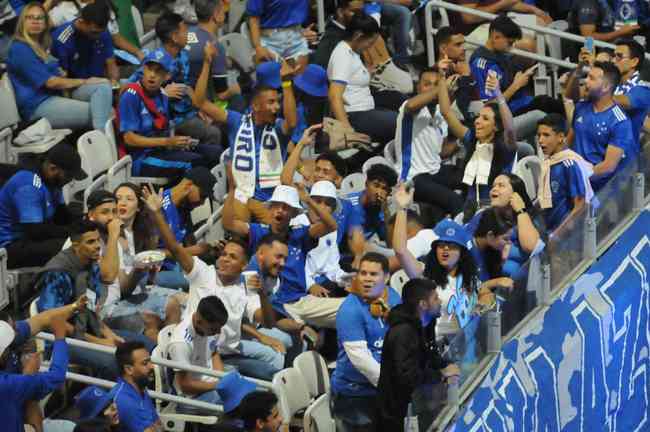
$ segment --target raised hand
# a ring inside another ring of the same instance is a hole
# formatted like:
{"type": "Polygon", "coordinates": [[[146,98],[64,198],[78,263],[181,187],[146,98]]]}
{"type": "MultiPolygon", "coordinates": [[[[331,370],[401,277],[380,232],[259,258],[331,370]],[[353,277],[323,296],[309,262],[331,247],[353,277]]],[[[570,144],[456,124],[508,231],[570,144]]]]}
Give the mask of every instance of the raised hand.
{"type": "Polygon", "coordinates": [[[151,212],[158,212],[162,208],[163,198],[163,190],[162,188],[156,193],[153,192],[153,187],[144,185],[142,189],[143,198],[141,198],[151,212]]]}
{"type": "Polygon", "coordinates": [[[407,190],[405,183],[400,183],[397,188],[393,194],[393,198],[399,209],[404,209],[408,208],[413,201],[414,192],[414,188],[407,190]]]}

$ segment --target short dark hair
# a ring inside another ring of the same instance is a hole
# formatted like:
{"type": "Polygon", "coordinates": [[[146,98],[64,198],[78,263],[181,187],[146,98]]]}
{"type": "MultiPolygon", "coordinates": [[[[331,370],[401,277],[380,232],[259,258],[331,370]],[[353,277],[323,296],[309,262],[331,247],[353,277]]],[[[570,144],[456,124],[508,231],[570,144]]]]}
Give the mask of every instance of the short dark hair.
{"type": "Polygon", "coordinates": [[[156,21],[155,26],[155,32],[156,36],[160,39],[162,43],[166,43],[170,41],[172,33],[178,30],[180,25],[183,21],[183,17],[179,14],[168,11],[161,14],[156,21]]]}
{"type": "Polygon", "coordinates": [[[260,85],[256,85],[253,89],[252,99],[254,99],[261,95],[263,93],[267,91],[271,91],[278,92],[278,89],[275,88],[264,84],[258,84],[260,85]]]}
{"type": "Polygon", "coordinates": [[[199,22],[204,22],[209,20],[214,14],[216,9],[221,6],[221,0],[194,0],[194,8],[199,22]]]}
{"type": "Polygon", "coordinates": [[[383,255],[376,252],[366,252],[360,260],[360,264],[364,262],[372,262],[380,264],[384,273],[388,274],[390,272],[388,259],[383,255]]]}
{"type": "Polygon", "coordinates": [[[431,293],[436,290],[436,283],[430,279],[420,278],[410,279],[404,286],[402,293],[402,302],[412,308],[415,309],[421,300],[427,300],[431,293]]]}
{"type": "Polygon", "coordinates": [[[593,66],[595,68],[600,68],[603,72],[603,77],[611,84],[611,88],[610,92],[614,93],[613,92],[619,84],[621,79],[621,74],[619,70],[613,63],[607,62],[595,62],[593,66]]]}
{"type": "Polygon", "coordinates": [[[254,429],[258,420],[266,420],[271,414],[274,408],[278,403],[278,398],[273,392],[265,391],[253,391],[245,396],[242,400],[239,407],[239,411],[246,430],[250,430],[254,429]]]}
{"type": "Polygon", "coordinates": [[[238,237],[232,237],[226,241],[226,244],[230,243],[235,244],[242,248],[242,249],[247,260],[250,260],[251,256],[248,245],[247,244],[244,240],[238,237]]]}
{"type": "Polygon", "coordinates": [[[147,349],[143,342],[139,341],[128,341],[124,343],[119,345],[118,346],[115,352],[115,357],[118,369],[123,374],[126,365],[133,365],[133,352],[140,349],[147,349]]]}
{"type": "Polygon", "coordinates": [[[389,187],[393,187],[397,182],[397,173],[393,169],[388,166],[384,164],[376,164],[371,166],[368,170],[366,174],[366,178],[368,182],[375,181],[381,181],[386,183],[389,187]]]}
{"type": "Polygon", "coordinates": [[[489,35],[496,31],[502,34],[507,38],[511,39],[518,40],[522,38],[522,32],[520,26],[511,19],[503,14],[498,16],[490,23],[489,30],[489,35]]]}
{"type": "Polygon", "coordinates": [[[363,37],[368,37],[379,33],[380,29],[379,25],[375,19],[363,12],[356,12],[352,17],[349,24],[346,28],[346,34],[345,39],[350,39],[356,34],[354,33],[360,32],[363,37]]]}
{"type": "Polygon", "coordinates": [[[627,46],[629,50],[630,54],[630,59],[634,58],[638,59],[638,63],[635,70],[640,70],[644,67],[645,54],[645,50],[641,44],[631,38],[623,38],[619,39],[615,42],[615,45],[627,46]]]}
{"type": "Polygon", "coordinates": [[[73,432],[111,432],[112,429],[111,424],[108,418],[102,416],[102,417],[77,422],[75,428],[74,426],[73,432]]]}
{"type": "Polygon", "coordinates": [[[547,126],[551,128],[555,133],[560,133],[567,134],[567,126],[566,121],[564,116],[557,113],[552,113],[545,116],[545,117],[538,121],[537,126],[547,126]]]}
{"type": "Polygon", "coordinates": [[[333,165],[336,171],[339,176],[344,177],[347,175],[347,165],[344,159],[342,158],[335,152],[328,151],[319,155],[316,159],[316,163],[322,160],[329,161],[333,165]]]}
{"type": "Polygon", "coordinates": [[[349,4],[356,0],[339,0],[337,3],[336,8],[339,9],[344,9],[349,7],[349,4]]]}
{"type": "Polygon", "coordinates": [[[209,323],[216,324],[225,325],[228,319],[228,313],[222,301],[216,296],[208,296],[201,299],[197,307],[197,311],[201,317],[209,323]]]}
{"type": "Polygon", "coordinates": [[[289,245],[288,244],[286,237],[270,232],[263,236],[262,236],[257,245],[257,249],[263,246],[271,246],[274,242],[278,242],[285,245],[289,245]]]}
{"type": "Polygon", "coordinates": [[[88,4],[81,9],[80,15],[83,21],[94,24],[101,28],[106,28],[110,19],[110,9],[105,1],[99,0],[88,4]]]}
{"type": "Polygon", "coordinates": [[[458,30],[455,30],[448,26],[445,26],[438,29],[434,37],[436,46],[436,52],[439,53],[440,51],[440,47],[445,44],[449,43],[452,37],[457,34],[462,34],[462,32],[458,30]]]}
{"type": "Polygon", "coordinates": [[[93,221],[87,219],[83,219],[80,223],[74,225],[71,230],[70,236],[71,241],[77,241],[86,233],[94,231],[100,231],[101,233],[101,228],[99,224],[93,221]]]}
{"type": "Polygon", "coordinates": [[[419,79],[421,80],[424,74],[427,73],[439,74],[439,70],[438,69],[435,65],[431,67],[426,67],[422,69],[419,75],[419,79]]]}

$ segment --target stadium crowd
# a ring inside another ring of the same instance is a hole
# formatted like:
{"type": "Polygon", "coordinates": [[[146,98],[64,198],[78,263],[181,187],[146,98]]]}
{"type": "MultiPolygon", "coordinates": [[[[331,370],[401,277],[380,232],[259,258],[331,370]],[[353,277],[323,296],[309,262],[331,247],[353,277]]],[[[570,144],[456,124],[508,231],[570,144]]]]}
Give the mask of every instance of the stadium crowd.
{"type": "MultiPolygon", "coordinates": [[[[445,400],[431,408],[432,387],[442,394],[478,361],[478,316],[506,304],[530,257],[558,247],[586,211],[598,211],[596,196],[642,158],[646,118],[650,109],[650,84],[643,79],[650,10],[643,0],[455,0],[456,4],[499,15],[490,22],[468,13],[449,12],[449,26],[435,25],[436,65],[428,67],[421,54],[425,48],[424,3],[411,0],[340,0],[324,4],[330,16],[322,34],[315,30],[315,4],[306,0],[247,0],[241,33],[250,42],[250,52],[230,56],[223,41],[229,4],[221,0],[178,1],[163,5],[155,20],[156,49],[143,49],[136,34],[128,0],[21,1],[2,1],[0,52],[24,127],[45,118],[54,129],[72,129],[72,133],[44,153],[29,155],[0,172],[0,246],[6,250],[8,269],[32,268],[33,309],[26,318],[3,311],[0,322],[0,408],[4,431],[95,431],[154,432],[166,429],[149,391],[153,388],[154,357],[228,373],[221,379],[182,369],[163,368],[171,394],[224,406],[216,424],[199,426],[208,431],[288,431],[274,392],[262,391],[249,378],[270,381],[304,351],[316,350],[331,363],[330,410],[338,431],[401,431],[413,416],[428,425],[445,400]],[[115,154],[132,157],[132,181],[88,193],[84,214],[64,199],[64,186],[87,177],[75,140],[88,130],[105,131],[108,123],[116,133],[115,154]],[[516,24],[524,16],[544,25],[565,19],[569,32],[587,37],[585,45],[567,43],[562,54],[579,64],[560,79],[558,96],[535,94],[533,82],[539,65],[511,50],[537,51],[534,34],[516,24]],[[196,238],[192,213],[207,201],[223,204],[218,221],[226,235],[216,243],[196,238]],[[75,415],[47,419],[39,402],[56,389],[74,396],[75,415]],[[113,388],[63,386],[70,368],[117,383],[113,388]],[[524,158],[537,160],[540,168],[531,186],[517,167],[524,158]],[[115,354],[66,343],[66,337],[115,348],[115,354]],[[30,340],[42,330],[55,335],[40,351],[30,340]],[[615,50],[593,48],[593,40],[613,42],[615,50]],[[254,62],[254,72],[236,62],[243,55],[254,62]],[[409,281],[392,287],[400,270],[409,281]],[[225,168],[226,180],[214,176],[217,167],[225,168]],[[137,178],[158,178],[157,187],[137,178]],[[214,195],[225,180],[225,196],[214,195]]],[[[179,413],[209,415],[190,406],[178,405],[179,413]]]]}

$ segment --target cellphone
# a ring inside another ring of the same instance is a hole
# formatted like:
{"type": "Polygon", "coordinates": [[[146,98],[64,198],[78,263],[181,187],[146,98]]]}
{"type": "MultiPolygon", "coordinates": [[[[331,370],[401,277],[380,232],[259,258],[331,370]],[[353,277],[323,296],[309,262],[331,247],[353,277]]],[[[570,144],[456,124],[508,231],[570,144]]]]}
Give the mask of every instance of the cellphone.
{"type": "Polygon", "coordinates": [[[594,52],[594,41],[593,37],[586,37],[585,39],[584,48],[588,51],[593,54],[594,52]]]}
{"type": "Polygon", "coordinates": [[[189,141],[189,147],[193,148],[197,146],[199,146],[198,145],[200,141],[199,139],[191,138],[189,141]]]}

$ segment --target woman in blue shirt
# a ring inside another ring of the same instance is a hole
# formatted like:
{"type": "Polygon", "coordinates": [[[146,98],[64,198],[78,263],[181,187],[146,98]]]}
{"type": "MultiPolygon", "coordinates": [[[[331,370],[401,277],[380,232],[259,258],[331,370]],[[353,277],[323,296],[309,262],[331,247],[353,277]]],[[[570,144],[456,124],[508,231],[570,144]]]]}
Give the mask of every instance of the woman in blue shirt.
{"type": "Polygon", "coordinates": [[[495,208],[489,208],[477,215],[480,219],[473,236],[471,253],[477,265],[479,278],[482,283],[481,287],[481,291],[488,290],[492,290],[497,287],[512,288],[514,284],[511,278],[503,277],[504,251],[511,243],[512,231],[513,227],[511,221],[500,216],[495,208]]]}
{"type": "Polygon", "coordinates": [[[90,128],[103,130],[111,114],[112,104],[112,89],[108,79],[93,77],[86,79],[72,79],[66,78],[57,60],[49,52],[51,43],[50,28],[47,12],[40,3],[32,2],[25,6],[20,15],[7,60],[8,73],[14,88],[17,105],[22,119],[30,121],[45,117],[54,128],[68,128],[73,129],[90,128]],[[70,91],[70,98],[61,96],[63,91],[70,91]]]}

